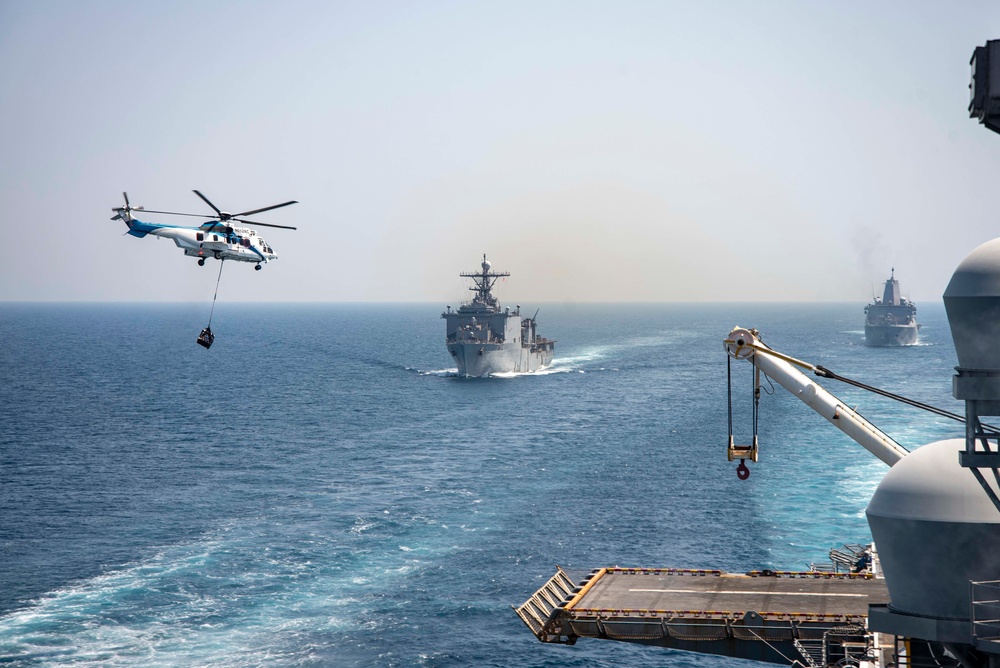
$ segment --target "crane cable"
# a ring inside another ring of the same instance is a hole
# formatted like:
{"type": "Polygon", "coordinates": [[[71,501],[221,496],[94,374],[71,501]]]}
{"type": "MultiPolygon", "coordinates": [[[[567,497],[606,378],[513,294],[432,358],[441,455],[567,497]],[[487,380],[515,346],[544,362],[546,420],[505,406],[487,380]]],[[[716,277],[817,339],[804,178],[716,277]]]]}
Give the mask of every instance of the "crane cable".
{"type": "MultiPolygon", "coordinates": [[[[758,352],[770,355],[813,372],[817,376],[837,380],[844,383],[929,412],[944,417],[960,422],[965,423],[967,417],[884,390],[840,375],[820,365],[816,365],[782,354],[760,345],[750,343],[744,345],[758,352]]],[[[979,426],[1000,435],[1000,428],[984,424],[979,426]]]]}
{"type": "MultiPolygon", "coordinates": [[[[760,391],[757,368],[754,360],[751,356],[753,397],[752,406],[752,438],[753,448],[751,452],[755,452],[758,441],[760,391]]],[[[727,355],[727,393],[730,459],[732,456],[734,441],[733,422],[731,356],[727,355]]],[[[746,480],[750,474],[750,470],[746,467],[745,458],[740,458],[740,463],[737,468],[737,476],[742,480],[746,480]]],[[[756,462],[756,454],[752,457],[756,462]]]]}
{"type": "Polygon", "coordinates": [[[731,356],[727,355],[727,390],[728,412],[728,431],[731,443],[733,438],[733,420],[732,397],[731,361],[731,356]]]}
{"type": "Polygon", "coordinates": [[[840,375],[822,366],[817,365],[813,370],[815,375],[840,381],[844,383],[914,407],[930,412],[934,414],[964,423],[967,419],[961,415],[881,389],[840,375]]]}
{"type": "Polygon", "coordinates": [[[751,384],[753,391],[752,414],[752,436],[754,445],[756,445],[758,440],[759,410],[760,396],[759,374],[755,359],[750,361],[752,367],[751,384]]]}

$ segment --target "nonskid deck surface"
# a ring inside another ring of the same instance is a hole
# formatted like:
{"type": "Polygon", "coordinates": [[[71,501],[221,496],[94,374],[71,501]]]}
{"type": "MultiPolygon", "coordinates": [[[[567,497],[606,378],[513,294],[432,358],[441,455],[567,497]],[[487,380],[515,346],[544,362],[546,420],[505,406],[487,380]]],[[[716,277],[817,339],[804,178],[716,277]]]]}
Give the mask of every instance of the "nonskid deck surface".
{"type": "Polygon", "coordinates": [[[572,613],[642,611],[648,613],[680,613],[680,617],[695,612],[705,616],[728,616],[754,612],[765,618],[796,616],[862,618],[867,616],[869,603],[887,603],[888,595],[884,581],[864,576],[841,574],[792,573],[736,575],[718,571],[686,571],[671,569],[629,569],[609,568],[588,587],[578,599],[565,608],[572,613]]]}
{"type": "Polygon", "coordinates": [[[641,641],[683,648],[710,652],[753,658],[759,650],[726,645],[727,640],[786,642],[794,646],[792,651],[804,651],[796,644],[847,628],[864,636],[869,604],[885,604],[889,597],[884,581],[865,574],[755,571],[741,575],[712,570],[617,568],[597,568],[577,581],[561,569],[515,612],[542,642],[572,644],[580,637],[641,641]]]}

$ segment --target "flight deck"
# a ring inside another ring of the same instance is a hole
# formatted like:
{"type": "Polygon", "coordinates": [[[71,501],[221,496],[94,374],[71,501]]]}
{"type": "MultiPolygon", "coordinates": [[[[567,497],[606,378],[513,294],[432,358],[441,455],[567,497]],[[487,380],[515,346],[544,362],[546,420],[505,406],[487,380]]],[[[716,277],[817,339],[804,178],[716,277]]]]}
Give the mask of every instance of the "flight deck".
{"type": "Polygon", "coordinates": [[[885,604],[889,599],[884,581],[867,573],[755,571],[745,574],[732,574],[719,570],[619,568],[597,568],[576,582],[561,568],[539,591],[515,611],[542,642],[572,644],[580,637],[611,639],[780,663],[802,661],[808,665],[827,665],[833,657],[858,660],[887,649],[866,628],[869,604],[885,604]]]}

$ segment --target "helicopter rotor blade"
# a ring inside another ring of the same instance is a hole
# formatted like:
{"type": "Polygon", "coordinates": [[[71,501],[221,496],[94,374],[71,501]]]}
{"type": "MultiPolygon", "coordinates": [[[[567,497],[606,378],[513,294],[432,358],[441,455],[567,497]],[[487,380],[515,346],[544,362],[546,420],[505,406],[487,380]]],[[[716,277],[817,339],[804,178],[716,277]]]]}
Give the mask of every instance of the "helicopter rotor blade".
{"type": "MultiPolygon", "coordinates": [[[[231,214],[222,211],[197,189],[192,191],[216,212],[218,218],[212,219],[204,214],[155,210],[147,210],[142,207],[134,207],[134,210],[142,210],[146,213],[183,216],[189,217],[210,218],[201,225],[212,225],[207,229],[211,230],[228,221],[232,221],[259,226],[283,229],[296,230],[296,227],[266,223],[238,218],[238,216],[250,215],[283,207],[298,203],[294,200],[237,214],[231,214]]],[[[119,214],[123,211],[132,210],[127,194],[123,192],[126,206],[111,209],[112,211],[119,214]]]]}
{"type": "Polygon", "coordinates": [[[193,190],[194,193],[206,203],[222,218],[223,213],[220,209],[215,206],[210,200],[197,190],[193,190]]]}
{"type": "Polygon", "coordinates": [[[247,224],[282,229],[297,230],[297,227],[280,225],[259,222],[242,219],[232,218],[231,220],[247,224]]]}
{"type": "MultiPolygon", "coordinates": [[[[245,219],[238,219],[234,217],[225,220],[219,219],[214,219],[206,220],[204,224],[211,222],[214,223],[213,227],[227,221],[233,221],[252,225],[270,227],[285,229],[297,230],[297,227],[279,225],[247,220],[245,219]]],[[[210,217],[203,214],[196,214],[177,212],[173,212],[154,210],[146,210],[137,208],[137,210],[142,210],[146,213],[173,215],[192,217],[196,217],[204,219],[210,217]]],[[[111,210],[119,212],[120,208],[111,210]]]]}
{"type": "Polygon", "coordinates": [[[232,215],[235,217],[250,215],[283,207],[297,203],[297,201],[289,201],[284,203],[266,207],[234,214],[232,215]]]}
{"type": "Polygon", "coordinates": [[[153,210],[143,210],[147,213],[151,213],[171,215],[188,216],[192,217],[207,218],[211,218],[205,214],[192,214],[188,213],[172,212],[153,210]]]}

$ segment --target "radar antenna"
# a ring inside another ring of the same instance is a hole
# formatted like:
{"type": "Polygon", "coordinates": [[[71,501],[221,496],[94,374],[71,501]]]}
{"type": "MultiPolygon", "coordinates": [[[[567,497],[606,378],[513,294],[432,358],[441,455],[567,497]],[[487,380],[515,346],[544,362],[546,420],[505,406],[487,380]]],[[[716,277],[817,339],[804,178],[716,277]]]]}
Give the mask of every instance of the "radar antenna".
{"type": "Polygon", "coordinates": [[[492,266],[484,252],[481,272],[461,272],[460,276],[466,278],[471,278],[475,284],[468,289],[476,293],[473,303],[480,303],[491,306],[497,306],[497,300],[492,294],[492,289],[496,281],[500,278],[510,277],[510,272],[495,272],[491,271],[492,266]]]}

